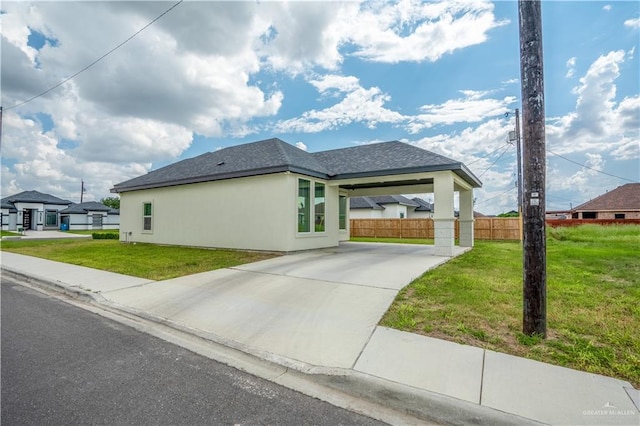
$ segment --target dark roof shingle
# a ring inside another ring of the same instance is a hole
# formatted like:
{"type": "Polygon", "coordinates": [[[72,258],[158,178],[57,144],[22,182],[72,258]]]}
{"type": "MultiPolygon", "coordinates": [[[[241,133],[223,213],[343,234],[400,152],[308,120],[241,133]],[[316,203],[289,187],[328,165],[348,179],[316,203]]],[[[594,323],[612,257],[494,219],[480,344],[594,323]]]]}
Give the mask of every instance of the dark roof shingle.
{"type": "Polygon", "coordinates": [[[119,192],[192,183],[251,176],[288,171],[329,180],[405,173],[452,170],[475,187],[480,187],[480,181],[461,163],[448,158],[405,143],[395,141],[313,153],[309,153],[276,138],[266,140],[225,148],[218,151],[203,154],[197,157],[181,161],[127,181],[115,185],[112,191],[119,192]]]}
{"type": "Polygon", "coordinates": [[[15,202],[32,203],[39,203],[57,205],[68,205],[73,203],[68,200],[64,200],[49,194],[45,194],[34,190],[31,191],[24,191],[20,193],[6,197],[1,200],[3,208],[8,208],[9,205],[13,206],[15,202]]]}
{"type": "Polygon", "coordinates": [[[58,213],[63,214],[85,214],[89,211],[102,211],[111,212],[113,209],[101,203],[97,202],[85,202],[83,203],[73,204],[58,213]]]}
{"type": "Polygon", "coordinates": [[[640,210],[640,183],[628,183],[593,199],[576,207],[574,210],[579,211],[625,210],[625,211],[634,210],[640,210]]]}

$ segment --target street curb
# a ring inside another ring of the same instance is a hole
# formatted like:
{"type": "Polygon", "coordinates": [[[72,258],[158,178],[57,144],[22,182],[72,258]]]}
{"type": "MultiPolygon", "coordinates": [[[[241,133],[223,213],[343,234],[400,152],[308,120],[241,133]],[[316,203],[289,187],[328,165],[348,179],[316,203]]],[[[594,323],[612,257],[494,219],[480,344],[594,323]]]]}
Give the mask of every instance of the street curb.
{"type": "MultiPolygon", "coordinates": [[[[308,385],[300,385],[300,380],[310,381],[322,387],[363,400],[368,403],[378,405],[408,416],[426,424],[477,425],[539,425],[543,423],[445,395],[399,383],[347,368],[318,366],[257,349],[241,343],[201,330],[185,326],[164,318],[159,317],[109,301],[99,294],[43,277],[24,273],[2,265],[1,269],[2,273],[45,290],[53,290],[84,302],[95,304],[113,313],[119,312],[127,317],[133,316],[152,323],[159,324],[169,328],[231,350],[254,359],[258,362],[285,369],[284,373],[269,380],[303,393],[322,399],[315,391],[307,391],[308,385]]],[[[365,415],[370,413],[350,407],[346,407],[365,415]]]]}
{"type": "Polygon", "coordinates": [[[14,278],[21,280],[41,288],[52,288],[54,290],[83,301],[95,302],[100,304],[106,301],[101,295],[83,289],[79,287],[71,286],[61,281],[55,281],[47,278],[32,274],[27,274],[21,271],[15,270],[2,264],[1,269],[2,273],[14,278]]]}

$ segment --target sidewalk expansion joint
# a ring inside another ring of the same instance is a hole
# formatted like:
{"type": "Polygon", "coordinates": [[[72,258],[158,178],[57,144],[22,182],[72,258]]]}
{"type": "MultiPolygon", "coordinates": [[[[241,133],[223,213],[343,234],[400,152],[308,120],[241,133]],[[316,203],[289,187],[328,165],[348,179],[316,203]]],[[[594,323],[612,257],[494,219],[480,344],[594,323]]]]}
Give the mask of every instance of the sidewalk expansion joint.
{"type": "Polygon", "coordinates": [[[370,285],[354,283],[347,282],[341,281],[335,281],[323,279],[289,275],[277,273],[261,271],[255,271],[238,268],[232,267],[227,269],[243,272],[247,272],[260,275],[268,275],[284,277],[294,279],[300,279],[319,282],[335,284],[354,286],[361,287],[394,291],[399,292],[399,288],[386,287],[370,285]]]}
{"type": "Polygon", "coordinates": [[[480,390],[479,395],[479,405],[482,405],[483,389],[484,377],[485,367],[486,349],[483,349],[482,365],[481,370],[480,390]]]}

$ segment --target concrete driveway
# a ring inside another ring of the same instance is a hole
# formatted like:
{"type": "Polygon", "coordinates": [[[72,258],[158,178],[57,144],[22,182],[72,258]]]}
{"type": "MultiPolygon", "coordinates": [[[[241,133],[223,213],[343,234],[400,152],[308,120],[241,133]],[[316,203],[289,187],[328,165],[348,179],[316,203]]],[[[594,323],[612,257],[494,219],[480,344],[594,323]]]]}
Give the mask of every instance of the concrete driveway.
{"type": "Polygon", "coordinates": [[[285,358],[319,366],[352,368],[380,320],[400,289],[429,269],[450,259],[433,256],[433,246],[402,244],[344,243],[336,248],[303,252],[232,268],[213,271],[165,281],[147,283],[134,287],[102,292],[103,297],[112,302],[191,328],[197,329],[260,351],[265,351],[285,358]]]}

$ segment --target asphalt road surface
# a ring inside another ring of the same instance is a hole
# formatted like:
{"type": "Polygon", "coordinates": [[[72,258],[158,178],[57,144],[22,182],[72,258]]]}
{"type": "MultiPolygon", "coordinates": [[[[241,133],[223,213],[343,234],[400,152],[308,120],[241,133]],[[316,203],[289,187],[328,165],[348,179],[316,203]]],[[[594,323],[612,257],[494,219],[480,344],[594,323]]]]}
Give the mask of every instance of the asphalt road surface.
{"type": "Polygon", "coordinates": [[[379,422],[339,408],[229,367],[159,339],[66,303],[56,298],[20,285],[6,277],[2,277],[1,288],[1,420],[3,425],[75,425],[80,424],[127,425],[263,425],[375,425],[379,422]]]}

